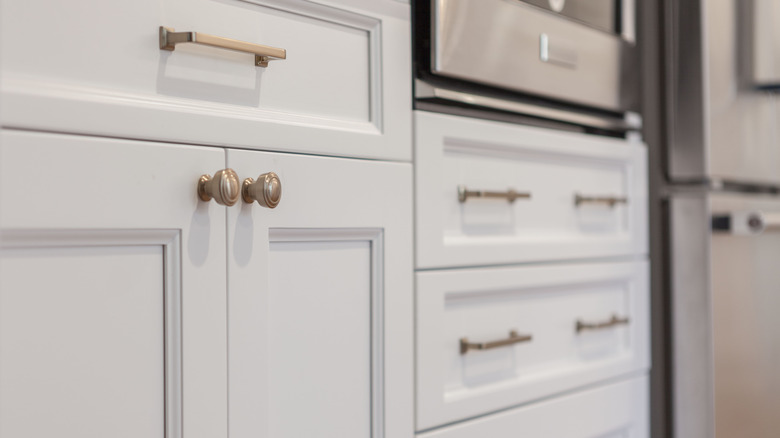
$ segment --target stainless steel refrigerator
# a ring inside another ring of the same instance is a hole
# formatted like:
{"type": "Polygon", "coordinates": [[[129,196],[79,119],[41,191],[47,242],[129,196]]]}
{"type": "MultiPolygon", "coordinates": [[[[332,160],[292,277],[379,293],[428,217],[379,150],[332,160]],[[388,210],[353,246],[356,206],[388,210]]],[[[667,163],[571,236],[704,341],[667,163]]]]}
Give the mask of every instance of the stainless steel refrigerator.
{"type": "Polygon", "coordinates": [[[670,306],[672,427],[675,438],[780,438],[780,29],[780,0],[668,0],[667,4],[667,121],[669,137],[666,160],[670,306]]]}

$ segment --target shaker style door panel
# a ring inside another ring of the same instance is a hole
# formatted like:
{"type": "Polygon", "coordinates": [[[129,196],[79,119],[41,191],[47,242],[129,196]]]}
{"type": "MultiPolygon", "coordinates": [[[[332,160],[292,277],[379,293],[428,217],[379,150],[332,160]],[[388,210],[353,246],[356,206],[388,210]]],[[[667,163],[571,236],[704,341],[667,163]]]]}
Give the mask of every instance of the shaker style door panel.
{"type": "Polygon", "coordinates": [[[416,116],[415,170],[416,174],[416,262],[418,268],[490,265],[537,261],[567,260],[639,255],[647,253],[647,218],[646,149],[641,143],[582,134],[576,134],[417,111],[416,116]]]}
{"type": "Polygon", "coordinates": [[[504,409],[649,368],[648,278],[646,261],[567,265],[554,265],[483,269],[427,271],[417,273],[417,429],[422,430],[504,409]]]}
{"type": "Polygon", "coordinates": [[[196,184],[200,175],[224,168],[224,150],[5,130],[2,134],[0,150],[0,271],[0,436],[19,437],[161,437],[170,438],[227,437],[227,396],[224,207],[198,200],[196,184]]]}
{"type": "Polygon", "coordinates": [[[468,438],[479,437],[504,438],[649,438],[649,382],[647,377],[638,377],[633,379],[612,383],[512,410],[417,435],[418,438],[468,438]]]}
{"type": "Polygon", "coordinates": [[[403,8],[388,0],[395,8],[365,5],[361,8],[288,0],[138,0],[127,2],[106,2],[99,0],[76,0],[65,3],[54,0],[31,1],[1,0],[2,109],[7,127],[213,145],[403,160],[410,160],[411,105],[409,5],[403,8]],[[271,59],[266,67],[256,65],[256,53],[285,59],[271,59]],[[163,40],[161,26],[176,32],[197,32],[192,36],[171,34],[163,40]],[[189,38],[203,44],[177,42],[189,38]]]}
{"type": "Polygon", "coordinates": [[[165,437],[165,303],[163,245],[136,246],[130,243],[90,247],[83,240],[74,245],[3,249],[1,254],[2,272],[0,279],[0,385],[2,389],[0,396],[0,435],[10,437],[75,436],[165,437]]]}
{"type": "Polygon", "coordinates": [[[228,150],[228,163],[243,178],[254,177],[257,190],[250,190],[252,203],[228,210],[228,229],[230,428],[232,437],[296,438],[303,436],[350,438],[403,438],[413,433],[413,349],[411,233],[411,165],[233,150],[228,150]]]}

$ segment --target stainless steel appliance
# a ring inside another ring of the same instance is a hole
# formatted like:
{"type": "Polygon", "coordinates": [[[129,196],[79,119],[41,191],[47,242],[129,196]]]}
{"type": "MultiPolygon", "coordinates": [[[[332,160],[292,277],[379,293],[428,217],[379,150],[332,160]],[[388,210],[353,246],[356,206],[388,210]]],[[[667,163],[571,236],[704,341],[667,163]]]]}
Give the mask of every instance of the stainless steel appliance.
{"type": "Polygon", "coordinates": [[[416,94],[419,101],[435,99],[523,114],[534,117],[601,129],[622,131],[639,128],[638,118],[632,115],[627,121],[625,115],[638,108],[638,74],[635,44],[635,25],[634,0],[420,0],[415,3],[415,57],[418,80],[416,94]]]}
{"type": "Polygon", "coordinates": [[[772,90],[780,72],[766,66],[780,64],[780,41],[775,30],[764,21],[780,14],[780,2],[773,0],[667,0],[669,26],[668,107],[669,142],[667,174],[670,183],[668,199],[670,270],[672,400],[674,438],[776,438],[780,432],[780,317],[780,198],[780,94],[772,90]]]}

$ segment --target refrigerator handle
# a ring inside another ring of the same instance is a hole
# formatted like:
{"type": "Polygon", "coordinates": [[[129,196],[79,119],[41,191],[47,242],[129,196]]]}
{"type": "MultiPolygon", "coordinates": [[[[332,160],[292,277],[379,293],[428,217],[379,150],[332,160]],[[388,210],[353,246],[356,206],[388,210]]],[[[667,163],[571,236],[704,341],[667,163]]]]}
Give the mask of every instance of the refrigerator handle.
{"type": "Polygon", "coordinates": [[[711,228],[714,233],[728,233],[736,235],[756,235],[765,232],[780,231],[780,213],[764,213],[760,211],[741,211],[737,212],[721,213],[713,214],[711,221],[711,228]]]}

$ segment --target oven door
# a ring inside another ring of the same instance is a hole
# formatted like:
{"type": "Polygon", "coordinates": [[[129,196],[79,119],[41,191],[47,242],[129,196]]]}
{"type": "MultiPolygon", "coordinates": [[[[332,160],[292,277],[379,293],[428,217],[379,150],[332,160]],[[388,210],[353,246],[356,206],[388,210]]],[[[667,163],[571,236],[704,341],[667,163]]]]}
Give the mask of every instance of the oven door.
{"type": "Polygon", "coordinates": [[[436,75],[479,83],[555,100],[619,112],[635,110],[637,106],[636,63],[632,61],[635,56],[632,1],[618,0],[529,0],[525,2],[518,0],[431,0],[431,72],[436,75]]]}

